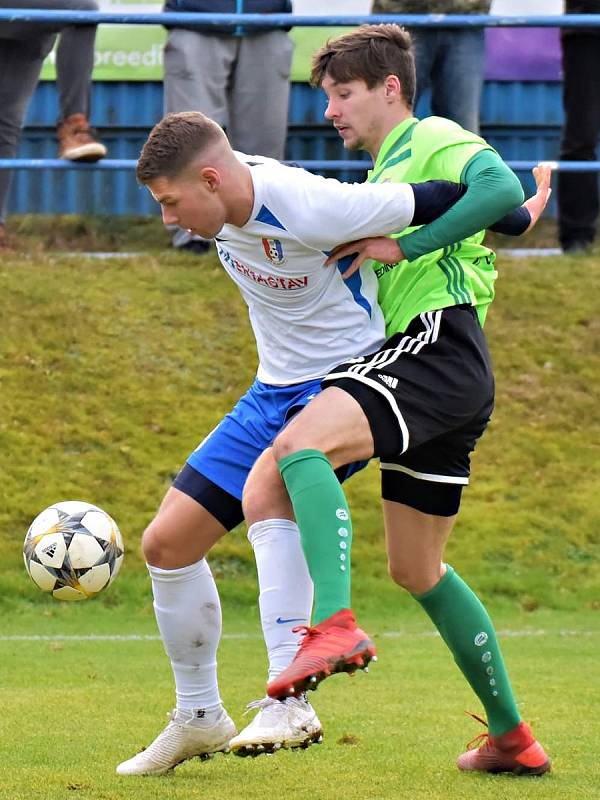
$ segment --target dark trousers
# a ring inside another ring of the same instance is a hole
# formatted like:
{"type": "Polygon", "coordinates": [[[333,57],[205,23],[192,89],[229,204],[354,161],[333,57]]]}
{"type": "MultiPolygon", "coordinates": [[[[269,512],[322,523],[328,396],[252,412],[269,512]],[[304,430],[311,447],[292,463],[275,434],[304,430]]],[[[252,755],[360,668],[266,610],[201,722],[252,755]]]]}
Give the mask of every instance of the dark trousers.
{"type": "MultiPolygon", "coordinates": [[[[570,33],[563,37],[563,101],[565,116],[560,155],[560,160],[596,161],[596,149],[600,132],[600,35],[570,33]]],[[[575,243],[590,244],[594,238],[599,209],[598,172],[559,172],[558,181],[559,237],[562,246],[567,248],[575,243]]]]}

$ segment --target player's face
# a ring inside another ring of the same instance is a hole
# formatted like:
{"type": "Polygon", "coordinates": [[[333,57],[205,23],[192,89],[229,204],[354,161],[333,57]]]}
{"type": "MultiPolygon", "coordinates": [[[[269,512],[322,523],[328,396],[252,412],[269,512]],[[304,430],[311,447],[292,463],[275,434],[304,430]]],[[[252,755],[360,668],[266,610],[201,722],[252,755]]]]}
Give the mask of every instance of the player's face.
{"type": "Polygon", "coordinates": [[[160,204],[164,225],[175,225],[203,238],[210,239],[219,233],[226,221],[226,212],[218,188],[214,181],[204,179],[201,174],[190,170],[174,178],[158,177],[148,183],[148,187],[155,200],[160,204]]]}
{"type": "Polygon", "coordinates": [[[336,82],[326,75],[322,82],[322,87],[328,98],[328,104],[324,116],[331,121],[343,140],[345,148],[349,150],[366,150],[372,153],[375,146],[380,144],[382,124],[382,119],[387,109],[385,87],[379,85],[370,90],[364,81],[356,80],[344,83],[336,82]]]}

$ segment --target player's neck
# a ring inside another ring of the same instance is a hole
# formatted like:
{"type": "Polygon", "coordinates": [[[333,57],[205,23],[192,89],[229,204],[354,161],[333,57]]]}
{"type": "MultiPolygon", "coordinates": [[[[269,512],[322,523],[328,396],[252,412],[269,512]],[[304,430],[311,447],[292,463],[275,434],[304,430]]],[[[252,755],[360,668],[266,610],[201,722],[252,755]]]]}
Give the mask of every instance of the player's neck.
{"type": "Polygon", "coordinates": [[[374,164],[376,161],[383,143],[392,130],[406,120],[412,117],[414,113],[412,109],[402,106],[389,116],[382,125],[377,135],[365,148],[371,156],[374,164]]]}
{"type": "Polygon", "coordinates": [[[228,195],[227,212],[227,222],[237,227],[242,227],[247,223],[251,216],[254,203],[254,188],[250,168],[246,165],[238,162],[226,178],[229,184],[227,195],[228,195]]]}

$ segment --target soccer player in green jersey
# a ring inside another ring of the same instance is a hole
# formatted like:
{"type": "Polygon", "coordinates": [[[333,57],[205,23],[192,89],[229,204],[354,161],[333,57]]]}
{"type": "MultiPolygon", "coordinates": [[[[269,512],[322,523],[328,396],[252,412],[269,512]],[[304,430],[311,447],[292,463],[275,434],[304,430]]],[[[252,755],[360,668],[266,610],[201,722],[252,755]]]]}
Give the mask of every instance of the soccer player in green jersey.
{"type": "Polygon", "coordinates": [[[333,470],[344,464],[376,456],[381,460],[383,505],[390,574],[399,585],[409,591],[430,617],[487,712],[489,732],[483,745],[458,757],[459,769],[538,775],[550,769],[550,760],[519,713],[491,619],[475,593],[443,559],[445,546],[456,519],[463,486],[469,482],[470,454],[489,421],[494,402],[494,379],[482,325],[494,295],[495,255],[483,242],[485,228],[522,202],[522,190],[516,178],[485,140],[445,119],[432,117],[419,121],[413,115],[415,76],[409,35],[396,25],[364,26],[329,42],[314,56],[312,82],[324,89],[328,97],[327,113],[349,150],[368,150],[374,161],[370,182],[444,179],[465,184],[467,192],[445,215],[427,226],[395,237],[364,240],[336,249],[330,262],[359,253],[345,273],[350,274],[367,258],[372,258],[389,338],[381,350],[339,365],[324,381],[325,389],[276,437],[272,451],[263,455],[246,483],[244,507],[248,524],[257,518],[257,507],[267,505],[273,518],[290,513],[266,490],[265,474],[277,488],[273,455],[289,495],[315,591],[313,626],[307,629],[295,661],[266,689],[273,698],[300,692],[332,673],[364,667],[375,654],[374,644],[357,626],[350,607],[350,556],[352,531],[349,508],[333,470]]]}

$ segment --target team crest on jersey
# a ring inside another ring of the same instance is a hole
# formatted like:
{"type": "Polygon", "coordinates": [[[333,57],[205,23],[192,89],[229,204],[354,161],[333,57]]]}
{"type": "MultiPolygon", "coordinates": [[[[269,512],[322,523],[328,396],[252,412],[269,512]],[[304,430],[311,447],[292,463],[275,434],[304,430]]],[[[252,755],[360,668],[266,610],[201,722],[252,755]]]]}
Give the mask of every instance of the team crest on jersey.
{"type": "Polygon", "coordinates": [[[262,245],[268,261],[275,266],[280,266],[286,262],[286,258],[284,255],[281,241],[277,239],[267,238],[262,237],[262,245]]]}

